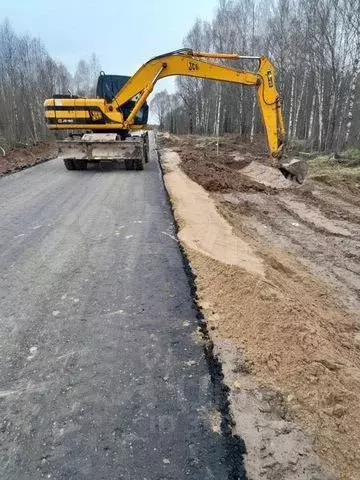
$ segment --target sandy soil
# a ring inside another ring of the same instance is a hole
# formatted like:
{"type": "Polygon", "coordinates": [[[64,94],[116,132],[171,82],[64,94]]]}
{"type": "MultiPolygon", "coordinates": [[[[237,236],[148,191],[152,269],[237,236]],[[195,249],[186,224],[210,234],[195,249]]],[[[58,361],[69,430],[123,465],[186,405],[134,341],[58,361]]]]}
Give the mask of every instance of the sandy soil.
{"type": "Polygon", "coordinates": [[[265,157],[254,148],[248,153],[243,145],[236,149],[232,141],[225,142],[217,158],[212,140],[188,138],[169,138],[166,144],[181,155],[181,169],[192,179],[212,193],[209,202],[213,202],[236,234],[262,263],[264,276],[236,264],[229,265],[191,244],[186,245],[186,236],[182,238],[196,275],[199,303],[203,308],[211,334],[223,361],[226,379],[231,388],[230,398],[237,423],[235,429],[252,448],[248,456],[248,478],[330,478],[310,453],[312,437],[316,453],[343,479],[357,479],[360,466],[359,442],[360,422],[359,402],[360,396],[360,368],[359,299],[360,273],[358,248],[360,240],[359,188],[356,180],[329,182],[316,173],[301,187],[295,187],[274,170],[265,165],[265,157]],[[249,404],[257,405],[251,421],[243,412],[249,404]],[[282,439],[287,436],[288,451],[282,448],[282,439]]]}
{"type": "Polygon", "coordinates": [[[175,152],[167,151],[165,157],[164,164],[168,172],[167,177],[168,190],[173,201],[176,204],[181,226],[178,236],[187,246],[226,264],[239,266],[253,274],[264,276],[263,261],[255,255],[251,246],[234,233],[232,228],[218,211],[214,202],[209,201],[209,194],[199,185],[191,180],[178,166],[180,162],[179,156],[175,152]]]}
{"type": "Polygon", "coordinates": [[[0,156],[0,175],[14,172],[56,157],[57,155],[57,148],[55,142],[41,142],[34,146],[23,148],[15,148],[11,150],[4,156],[0,156]]]}

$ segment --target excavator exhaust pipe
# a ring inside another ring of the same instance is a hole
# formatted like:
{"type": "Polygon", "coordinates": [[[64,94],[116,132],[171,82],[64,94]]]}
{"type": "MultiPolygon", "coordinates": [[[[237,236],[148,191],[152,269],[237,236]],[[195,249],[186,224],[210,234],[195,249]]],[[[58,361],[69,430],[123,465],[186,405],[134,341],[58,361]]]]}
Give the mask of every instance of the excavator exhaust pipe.
{"type": "Polygon", "coordinates": [[[288,179],[298,183],[303,184],[307,175],[308,170],[308,166],[305,160],[301,159],[294,158],[292,159],[280,159],[278,167],[282,174],[288,179]]]}

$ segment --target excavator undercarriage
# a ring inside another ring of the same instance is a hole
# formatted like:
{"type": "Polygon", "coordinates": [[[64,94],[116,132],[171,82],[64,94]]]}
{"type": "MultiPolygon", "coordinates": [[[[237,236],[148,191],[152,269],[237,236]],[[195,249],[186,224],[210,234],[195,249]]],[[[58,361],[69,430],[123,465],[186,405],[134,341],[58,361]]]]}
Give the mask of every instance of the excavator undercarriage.
{"type": "Polygon", "coordinates": [[[69,170],[85,170],[89,162],[124,162],[126,170],[144,170],[144,163],[148,163],[149,152],[148,132],[141,132],[122,139],[120,135],[116,133],[88,133],[76,136],[72,136],[58,143],[59,149],[59,157],[64,160],[65,167],[69,170]]]}

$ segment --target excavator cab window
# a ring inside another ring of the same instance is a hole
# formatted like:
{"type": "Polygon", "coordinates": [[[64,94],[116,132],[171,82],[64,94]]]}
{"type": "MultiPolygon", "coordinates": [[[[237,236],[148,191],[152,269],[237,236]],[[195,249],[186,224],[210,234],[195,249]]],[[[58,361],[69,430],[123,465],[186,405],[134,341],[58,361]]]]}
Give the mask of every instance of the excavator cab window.
{"type": "MultiPolygon", "coordinates": [[[[96,91],[96,96],[99,98],[104,98],[106,102],[111,103],[116,96],[119,91],[121,90],[131,77],[127,76],[117,75],[108,75],[101,73],[98,79],[96,91]]],[[[147,104],[145,104],[140,111],[136,118],[136,124],[141,125],[146,125],[148,120],[148,110],[149,108],[147,104]]],[[[135,104],[135,101],[130,100],[122,106],[122,111],[126,119],[131,112],[135,104]]]]}

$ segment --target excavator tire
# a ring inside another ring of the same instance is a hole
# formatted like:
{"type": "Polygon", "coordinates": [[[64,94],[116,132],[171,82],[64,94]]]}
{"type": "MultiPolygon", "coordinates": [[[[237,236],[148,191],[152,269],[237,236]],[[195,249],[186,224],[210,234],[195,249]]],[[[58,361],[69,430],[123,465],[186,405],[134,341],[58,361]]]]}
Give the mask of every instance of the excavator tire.
{"type": "Polygon", "coordinates": [[[126,170],[134,170],[135,166],[135,162],[134,159],[125,159],[125,166],[126,170]]]}
{"type": "Polygon", "coordinates": [[[87,168],[87,161],[85,160],[72,160],[73,164],[74,164],[75,170],[86,170],[87,168]]]}
{"type": "Polygon", "coordinates": [[[148,133],[146,133],[144,141],[144,157],[145,163],[148,163],[149,161],[149,137],[148,133]]]}
{"type": "Polygon", "coordinates": [[[67,170],[75,170],[75,166],[73,162],[73,160],[69,159],[64,159],[64,164],[67,170]]]}
{"type": "Polygon", "coordinates": [[[143,158],[137,158],[135,161],[135,170],[139,171],[144,169],[144,167],[143,158]]]}

